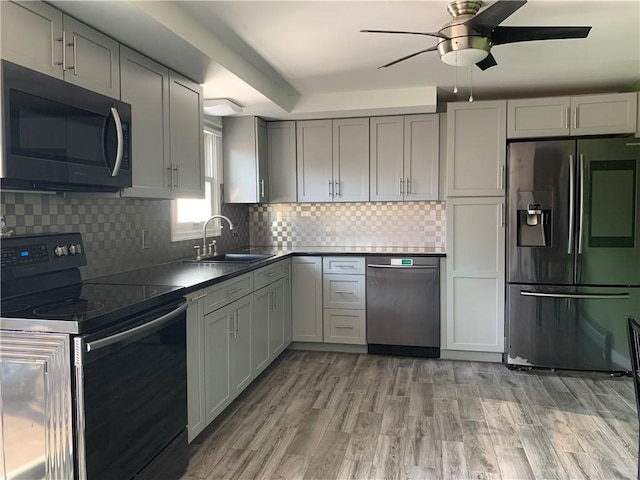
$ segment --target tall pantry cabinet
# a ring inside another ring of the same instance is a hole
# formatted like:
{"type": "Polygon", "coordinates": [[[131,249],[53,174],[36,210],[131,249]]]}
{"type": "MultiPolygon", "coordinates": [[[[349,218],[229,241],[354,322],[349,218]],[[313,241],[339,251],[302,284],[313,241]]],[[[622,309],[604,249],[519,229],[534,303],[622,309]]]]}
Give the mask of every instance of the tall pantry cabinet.
{"type": "Polygon", "coordinates": [[[505,224],[506,123],[506,101],[469,102],[448,104],[447,119],[447,308],[445,349],[499,353],[504,352],[505,224]]]}

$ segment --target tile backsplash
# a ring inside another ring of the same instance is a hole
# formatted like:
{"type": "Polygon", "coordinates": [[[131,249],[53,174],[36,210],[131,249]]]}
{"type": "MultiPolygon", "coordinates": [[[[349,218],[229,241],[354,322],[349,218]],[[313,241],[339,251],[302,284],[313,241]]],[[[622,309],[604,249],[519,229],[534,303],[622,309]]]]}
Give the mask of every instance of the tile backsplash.
{"type": "MultiPolygon", "coordinates": [[[[189,240],[178,242],[171,242],[170,200],[84,197],[68,198],[59,194],[1,192],[0,196],[2,213],[8,228],[18,235],[53,232],[81,232],[87,255],[87,266],[81,268],[84,279],[113,274],[187,257],[193,254],[193,246],[202,240],[189,240]],[[142,229],[149,231],[149,249],[142,249],[142,229]]],[[[216,239],[220,252],[249,247],[248,205],[222,204],[222,213],[230,218],[234,224],[234,236],[225,228],[222,236],[216,239]]]]}
{"type": "Polygon", "coordinates": [[[445,202],[374,202],[344,203],[311,203],[256,205],[249,207],[251,246],[266,246],[282,248],[313,246],[319,247],[344,246],[383,247],[413,247],[445,249],[445,202]]]}

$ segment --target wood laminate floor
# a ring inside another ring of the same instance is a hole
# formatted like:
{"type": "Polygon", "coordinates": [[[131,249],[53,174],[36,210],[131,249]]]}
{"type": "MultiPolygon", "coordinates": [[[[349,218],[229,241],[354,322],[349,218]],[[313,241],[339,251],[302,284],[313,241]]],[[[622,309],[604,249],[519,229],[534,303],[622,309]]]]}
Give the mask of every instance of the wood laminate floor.
{"type": "Polygon", "coordinates": [[[182,479],[432,479],[636,479],[638,426],[633,385],[629,378],[611,378],[606,374],[531,372],[512,371],[499,364],[321,352],[287,351],[216,420],[190,445],[190,465],[182,479]]]}

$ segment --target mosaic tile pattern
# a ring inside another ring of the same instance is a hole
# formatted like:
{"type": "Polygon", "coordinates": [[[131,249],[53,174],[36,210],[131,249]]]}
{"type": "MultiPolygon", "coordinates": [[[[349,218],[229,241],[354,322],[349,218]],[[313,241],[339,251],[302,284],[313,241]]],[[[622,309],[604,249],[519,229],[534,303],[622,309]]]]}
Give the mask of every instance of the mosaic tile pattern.
{"type": "Polygon", "coordinates": [[[251,246],[266,246],[280,248],[290,248],[310,246],[401,247],[445,248],[445,203],[433,202],[314,203],[255,205],[250,207],[249,212],[251,229],[250,234],[251,246]]]}
{"type": "MultiPolygon", "coordinates": [[[[59,194],[54,195],[31,193],[1,192],[0,197],[2,214],[8,227],[17,235],[52,232],[81,232],[86,250],[88,266],[82,268],[83,279],[113,274],[187,257],[193,255],[193,246],[202,242],[195,240],[171,242],[170,219],[170,200],[115,198],[67,198],[59,194]],[[142,250],[141,246],[143,229],[150,231],[150,248],[142,250]]],[[[248,206],[223,204],[222,213],[230,218],[234,224],[234,236],[224,229],[222,237],[217,238],[218,248],[221,252],[249,247],[248,206]]]]}

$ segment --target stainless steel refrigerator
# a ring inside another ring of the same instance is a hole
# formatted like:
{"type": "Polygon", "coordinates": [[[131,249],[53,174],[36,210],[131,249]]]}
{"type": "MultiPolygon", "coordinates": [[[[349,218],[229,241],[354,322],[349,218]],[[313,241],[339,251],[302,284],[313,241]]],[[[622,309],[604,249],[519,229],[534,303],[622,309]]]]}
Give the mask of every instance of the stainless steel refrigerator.
{"type": "Polygon", "coordinates": [[[632,138],[601,138],[578,140],[552,140],[510,143],[508,156],[507,291],[507,365],[607,371],[630,371],[630,362],[624,315],[640,315],[640,221],[638,213],[640,198],[640,141],[632,138]]]}

